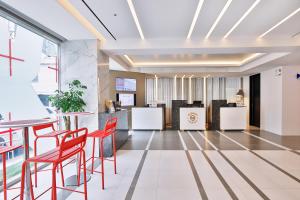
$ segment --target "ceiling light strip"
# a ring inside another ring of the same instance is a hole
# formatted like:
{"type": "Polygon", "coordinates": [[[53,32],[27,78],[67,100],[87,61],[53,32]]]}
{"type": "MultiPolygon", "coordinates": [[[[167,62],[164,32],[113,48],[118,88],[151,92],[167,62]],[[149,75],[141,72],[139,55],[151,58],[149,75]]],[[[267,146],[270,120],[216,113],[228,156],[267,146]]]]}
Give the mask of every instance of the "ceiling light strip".
{"type": "Polygon", "coordinates": [[[82,25],[89,31],[97,38],[102,41],[105,41],[105,39],[103,35],[99,32],[98,31],[85,17],[81,15],[79,11],[67,0],[57,0],[60,5],[74,17],[78,20],[81,25],[82,25]]]}
{"type": "Polygon", "coordinates": [[[230,5],[232,1],[233,0],[228,0],[225,5],[223,9],[222,10],[214,23],[209,31],[205,37],[205,39],[208,39],[215,28],[221,19],[222,17],[223,16],[230,5]]]}
{"type": "Polygon", "coordinates": [[[262,53],[256,53],[254,54],[253,54],[246,58],[242,60],[240,64],[242,65],[250,61],[251,61],[260,56],[264,54],[262,53]]]}
{"type": "Polygon", "coordinates": [[[195,26],[195,24],[197,20],[203,4],[204,2],[204,0],[199,0],[199,1],[196,11],[194,15],[194,17],[192,21],[192,23],[189,30],[187,37],[187,39],[191,39],[190,38],[195,26]]]}
{"type": "Polygon", "coordinates": [[[268,30],[259,36],[259,38],[262,38],[276,28],[286,21],[292,17],[300,11],[300,8],[297,9],[282,20],[268,30]]]}
{"type": "Polygon", "coordinates": [[[134,63],[131,58],[127,55],[124,55],[124,56],[132,66],[175,66],[218,66],[240,66],[264,54],[262,53],[254,53],[256,54],[252,54],[246,58],[239,62],[237,61],[201,61],[183,62],[140,62],[134,63]]]}
{"type": "Polygon", "coordinates": [[[252,5],[244,14],[234,25],[226,34],[224,37],[225,38],[227,38],[237,27],[250,13],[259,3],[262,0],[256,0],[252,5]]]}
{"type": "Polygon", "coordinates": [[[136,25],[141,38],[143,40],[145,39],[140,25],[136,12],[134,6],[132,2],[132,0],[127,0],[127,2],[129,6],[131,13],[134,19],[134,21],[136,25]]]}
{"type": "Polygon", "coordinates": [[[132,60],[128,55],[124,55],[124,56],[131,65],[135,65],[134,64],[132,60]]]}

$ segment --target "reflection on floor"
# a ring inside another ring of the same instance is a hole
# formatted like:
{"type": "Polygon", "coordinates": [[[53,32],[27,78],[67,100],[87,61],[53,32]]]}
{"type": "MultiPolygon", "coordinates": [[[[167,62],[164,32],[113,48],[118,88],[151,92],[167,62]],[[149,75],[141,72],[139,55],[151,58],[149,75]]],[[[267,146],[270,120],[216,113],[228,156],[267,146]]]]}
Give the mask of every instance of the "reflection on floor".
{"type": "MultiPolygon", "coordinates": [[[[230,132],[208,131],[204,132],[192,131],[134,131],[130,138],[118,153],[118,174],[114,176],[112,163],[106,163],[105,167],[106,173],[106,190],[101,190],[100,174],[92,175],[92,179],[88,183],[88,196],[90,200],[120,200],[124,199],[147,200],[168,200],[187,199],[185,200],[212,199],[285,199],[299,199],[300,193],[300,137],[296,136],[290,137],[282,137],[263,131],[256,130],[241,132],[230,132]]],[[[61,192],[58,199],[68,199],[72,200],[83,199],[82,194],[61,192]]],[[[69,166],[66,174],[72,174],[75,167],[69,166]]],[[[43,180],[49,180],[50,174],[44,173],[43,180]]],[[[50,199],[50,194],[39,199],[50,199]]],[[[44,181],[41,185],[50,185],[44,181]]],[[[19,191],[9,192],[15,195],[19,191]]]]}

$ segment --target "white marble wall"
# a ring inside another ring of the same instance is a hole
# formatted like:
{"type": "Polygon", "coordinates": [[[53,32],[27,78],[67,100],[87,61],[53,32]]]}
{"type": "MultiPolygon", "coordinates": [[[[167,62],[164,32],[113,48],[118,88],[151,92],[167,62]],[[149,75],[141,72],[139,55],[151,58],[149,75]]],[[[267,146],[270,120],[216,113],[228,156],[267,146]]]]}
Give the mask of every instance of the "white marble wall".
{"type": "Polygon", "coordinates": [[[85,111],[95,112],[95,114],[90,116],[85,116],[79,117],[79,127],[87,127],[91,131],[98,129],[98,112],[104,111],[104,103],[105,99],[109,98],[109,73],[108,58],[105,54],[100,51],[100,41],[96,40],[75,40],[64,42],[61,46],[61,77],[60,75],[61,89],[63,90],[67,88],[68,84],[75,79],[79,80],[88,88],[84,97],[84,99],[87,104],[85,111]]]}

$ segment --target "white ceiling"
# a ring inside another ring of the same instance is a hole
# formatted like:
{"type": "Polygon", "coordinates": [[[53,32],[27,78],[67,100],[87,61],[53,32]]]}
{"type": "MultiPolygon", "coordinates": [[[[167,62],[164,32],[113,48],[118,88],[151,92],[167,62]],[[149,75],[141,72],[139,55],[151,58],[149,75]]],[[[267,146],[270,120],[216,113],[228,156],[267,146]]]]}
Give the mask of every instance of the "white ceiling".
{"type": "MultiPolygon", "coordinates": [[[[132,0],[145,40],[142,40],[129,7],[127,0],[85,0],[86,2],[117,39],[115,42],[108,33],[81,0],[69,0],[72,4],[106,39],[104,46],[104,51],[120,64],[125,65],[130,70],[155,73],[161,69],[164,73],[170,73],[181,70],[182,73],[195,73],[200,71],[215,72],[225,71],[229,73],[240,73],[249,70],[250,63],[253,69],[269,63],[273,65],[296,64],[300,63],[300,57],[287,55],[299,55],[300,37],[291,37],[300,32],[300,11],[295,15],[273,30],[262,39],[258,41],[258,36],[265,32],[300,7],[300,0],[261,0],[257,5],[229,36],[225,41],[223,37],[253,4],[257,0],[233,0],[211,34],[208,40],[203,39],[209,31],[228,0],[204,0],[193,30],[190,40],[186,40],[199,0],[132,0]],[[209,66],[193,66],[193,70],[189,68],[189,62],[207,61],[214,61],[223,62],[241,60],[254,53],[265,53],[240,66],[238,70],[224,64],[224,68],[209,66]],[[135,63],[149,63],[151,62],[169,63],[165,65],[153,67],[139,65],[135,67],[135,63]],[[186,62],[188,66],[176,67],[172,66],[172,62],[186,62]],[[134,63],[129,62],[124,55],[128,55],[134,63]]],[[[45,0],[41,1],[31,0],[2,0],[8,4],[47,27],[68,39],[87,39],[96,37],[86,29],[71,15],[60,6],[56,0],[45,0]]]]}

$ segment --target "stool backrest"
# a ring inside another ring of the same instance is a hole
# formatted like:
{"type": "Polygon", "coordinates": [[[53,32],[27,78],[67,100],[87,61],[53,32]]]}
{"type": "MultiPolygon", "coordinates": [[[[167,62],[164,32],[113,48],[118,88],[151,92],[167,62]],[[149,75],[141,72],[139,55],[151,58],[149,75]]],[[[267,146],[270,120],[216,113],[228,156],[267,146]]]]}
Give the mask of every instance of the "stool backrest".
{"type": "Polygon", "coordinates": [[[113,117],[115,118],[112,118],[108,120],[107,121],[104,128],[104,137],[106,137],[115,133],[116,132],[117,122],[117,117],[113,117]]]}
{"type": "Polygon", "coordinates": [[[86,128],[82,128],[72,131],[71,131],[64,135],[60,147],[60,151],[59,158],[65,157],[69,157],[74,155],[81,151],[82,151],[85,146],[88,132],[88,129],[86,128]],[[70,151],[73,147],[77,147],[74,151],[70,151]]]}
{"type": "Polygon", "coordinates": [[[48,124],[39,125],[31,127],[33,128],[34,135],[37,136],[38,135],[37,132],[41,130],[50,128],[54,131],[55,131],[54,126],[54,122],[52,122],[48,124]]]}

